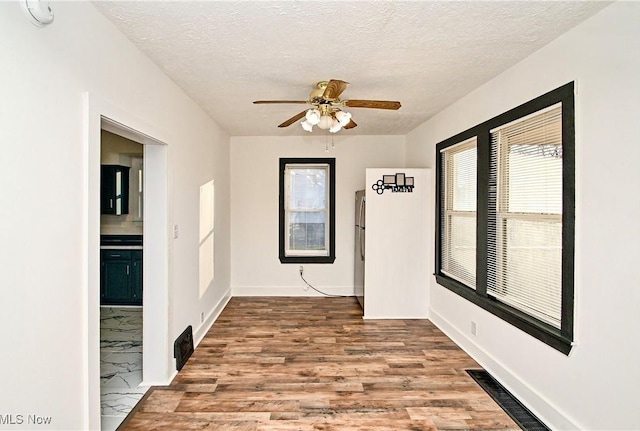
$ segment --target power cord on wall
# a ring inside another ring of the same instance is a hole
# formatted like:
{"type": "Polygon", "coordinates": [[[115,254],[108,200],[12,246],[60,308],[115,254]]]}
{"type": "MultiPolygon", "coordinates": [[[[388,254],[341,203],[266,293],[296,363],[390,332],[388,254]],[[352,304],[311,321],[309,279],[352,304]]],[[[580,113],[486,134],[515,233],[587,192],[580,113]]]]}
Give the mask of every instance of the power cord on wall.
{"type": "Polygon", "coordinates": [[[306,285],[315,291],[325,296],[330,297],[348,297],[345,295],[339,295],[329,294],[322,291],[316,288],[306,281],[306,280],[303,275],[303,268],[304,267],[300,266],[299,273],[301,278],[306,285]]]}

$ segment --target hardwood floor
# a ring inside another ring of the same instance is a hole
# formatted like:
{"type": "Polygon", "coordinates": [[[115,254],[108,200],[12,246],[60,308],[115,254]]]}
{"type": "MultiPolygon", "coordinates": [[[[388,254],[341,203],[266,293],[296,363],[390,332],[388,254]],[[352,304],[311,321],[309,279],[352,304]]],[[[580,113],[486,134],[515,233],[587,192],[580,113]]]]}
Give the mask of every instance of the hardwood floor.
{"type": "Polygon", "coordinates": [[[345,430],[516,430],[520,429],[468,375],[464,369],[481,367],[431,323],[424,320],[362,320],[359,306],[354,298],[324,298],[238,297],[232,299],[170,386],[152,388],[121,426],[119,430],[228,430],[232,431],[345,430]]]}

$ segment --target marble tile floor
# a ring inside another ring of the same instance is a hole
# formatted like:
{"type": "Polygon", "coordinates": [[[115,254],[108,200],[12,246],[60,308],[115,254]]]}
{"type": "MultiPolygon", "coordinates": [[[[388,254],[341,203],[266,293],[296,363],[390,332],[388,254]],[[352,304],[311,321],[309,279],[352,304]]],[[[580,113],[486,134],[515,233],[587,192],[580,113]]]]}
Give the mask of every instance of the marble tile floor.
{"type": "Polygon", "coordinates": [[[141,387],[142,377],[142,307],[101,307],[100,324],[100,352],[101,360],[100,367],[101,389],[101,427],[103,431],[114,431],[147,391],[148,387],[141,387]]]}

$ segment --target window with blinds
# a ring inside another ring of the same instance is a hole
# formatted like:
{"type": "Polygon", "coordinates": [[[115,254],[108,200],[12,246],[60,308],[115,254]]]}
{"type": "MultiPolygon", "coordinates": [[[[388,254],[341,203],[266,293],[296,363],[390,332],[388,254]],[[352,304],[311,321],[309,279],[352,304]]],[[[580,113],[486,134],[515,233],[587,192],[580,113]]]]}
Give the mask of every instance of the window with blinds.
{"type": "Polygon", "coordinates": [[[279,164],[280,173],[279,184],[279,256],[281,263],[334,263],[335,256],[335,158],[281,158],[279,164]]]}
{"type": "Polygon", "coordinates": [[[575,189],[575,115],[574,86],[571,82],[438,143],[436,147],[436,176],[437,182],[435,275],[437,283],[563,353],[568,354],[573,346],[574,322],[575,189]]]}
{"type": "Polygon", "coordinates": [[[558,328],[561,320],[562,269],[562,110],[560,104],[491,131],[491,160],[489,190],[488,268],[487,293],[497,299],[558,328]]]}
{"type": "Polygon", "coordinates": [[[475,289],[476,279],[476,216],[477,184],[476,180],[477,166],[477,140],[475,137],[462,143],[449,147],[443,151],[441,159],[443,180],[445,187],[445,193],[441,194],[442,206],[445,210],[441,212],[441,224],[443,228],[442,243],[442,271],[446,274],[470,287],[475,289]]]}
{"type": "Polygon", "coordinates": [[[290,164],[285,167],[285,217],[286,231],[285,256],[299,255],[318,256],[327,256],[329,252],[328,233],[329,205],[327,181],[329,168],[329,164],[317,165],[298,165],[290,164]]]}

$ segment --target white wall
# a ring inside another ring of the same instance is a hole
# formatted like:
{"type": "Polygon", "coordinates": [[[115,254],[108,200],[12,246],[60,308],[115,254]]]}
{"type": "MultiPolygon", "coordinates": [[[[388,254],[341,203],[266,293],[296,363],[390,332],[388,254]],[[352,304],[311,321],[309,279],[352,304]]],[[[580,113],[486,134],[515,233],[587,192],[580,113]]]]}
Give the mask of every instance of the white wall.
{"type": "MultiPolygon", "coordinates": [[[[157,138],[168,144],[169,204],[167,233],[175,222],[180,225],[180,238],[171,242],[168,257],[169,277],[169,314],[168,345],[188,323],[200,328],[200,311],[209,314],[228,292],[230,279],[229,236],[229,137],[188,97],[87,2],[54,2],[55,20],[48,28],[37,28],[26,20],[17,2],[0,2],[0,87],[0,142],[3,158],[0,180],[3,198],[0,209],[2,247],[0,253],[1,294],[0,335],[4,348],[0,360],[0,415],[35,414],[52,417],[52,425],[40,429],[87,429],[95,424],[95,412],[100,406],[88,406],[88,331],[87,290],[99,288],[86,282],[87,256],[96,256],[82,245],[96,242],[88,239],[87,176],[95,179],[95,166],[88,166],[84,97],[86,91],[92,100],[99,99],[131,114],[158,132],[157,138]],[[198,186],[212,179],[216,181],[216,278],[213,285],[201,299],[198,294],[198,186]]],[[[174,361],[168,351],[166,361],[174,361]]],[[[0,425],[1,430],[12,426],[0,425]]]]}
{"type": "Polygon", "coordinates": [[[382,168],[366,169],[366,227],[365,232],[364,319],[424,319],[428,317],[429,309],[429,273],[425,264],[433,259],[433,249],[427,239],[432,228],[432,204],[427,198],[431,193],[432,185],[432,175],[429,169],[407,169],[393,170],[382,168]],[[411,192],[395,192],[385,188],[381,194],[371,186],[383,179],[383,175],[392,175],[403,172],[407,178],[413,178],[414,187],[411,192]]]}
{"type": "Polygon", "coordinates": [[[400,136],[350,136],[334,135],[335,149],[325,152],[326,137],[322,135],[299,137],[231,137],[231,163],[232,271],[231,282],[233,295],[281,295],[285,296],[318,295],[310,289],[306,292],[298,271],[299,264],[281,264],[279,260],[278,225],[279,157],[336,157],[336,261],[332,264],[304,264],[304,276],[310,284],[328,293],[352,295],[354,278],[354,191],[365,188],[365,168],[370,167],[400,167],[404,165],[405,150],[405,138],[400,136]]]}
{"type": "Polygon", "coordinates": [[[407,159],[419,166],[433,166],[436,143],[572,80],[576,81],[576,225],[575,322],[576,344],[568,358],[431,281],[431,319],[508,387],[554,429],[615,430],[636,429],[640,423],[640,315],[637,310],[640,303],[640,199],[640,125],[640,3],[620,2],[612,5],[449,107],[415,130],[407,138],[407,159]],[[470,320],[477,322],[477,337],[470,335],[470,320]]]}

